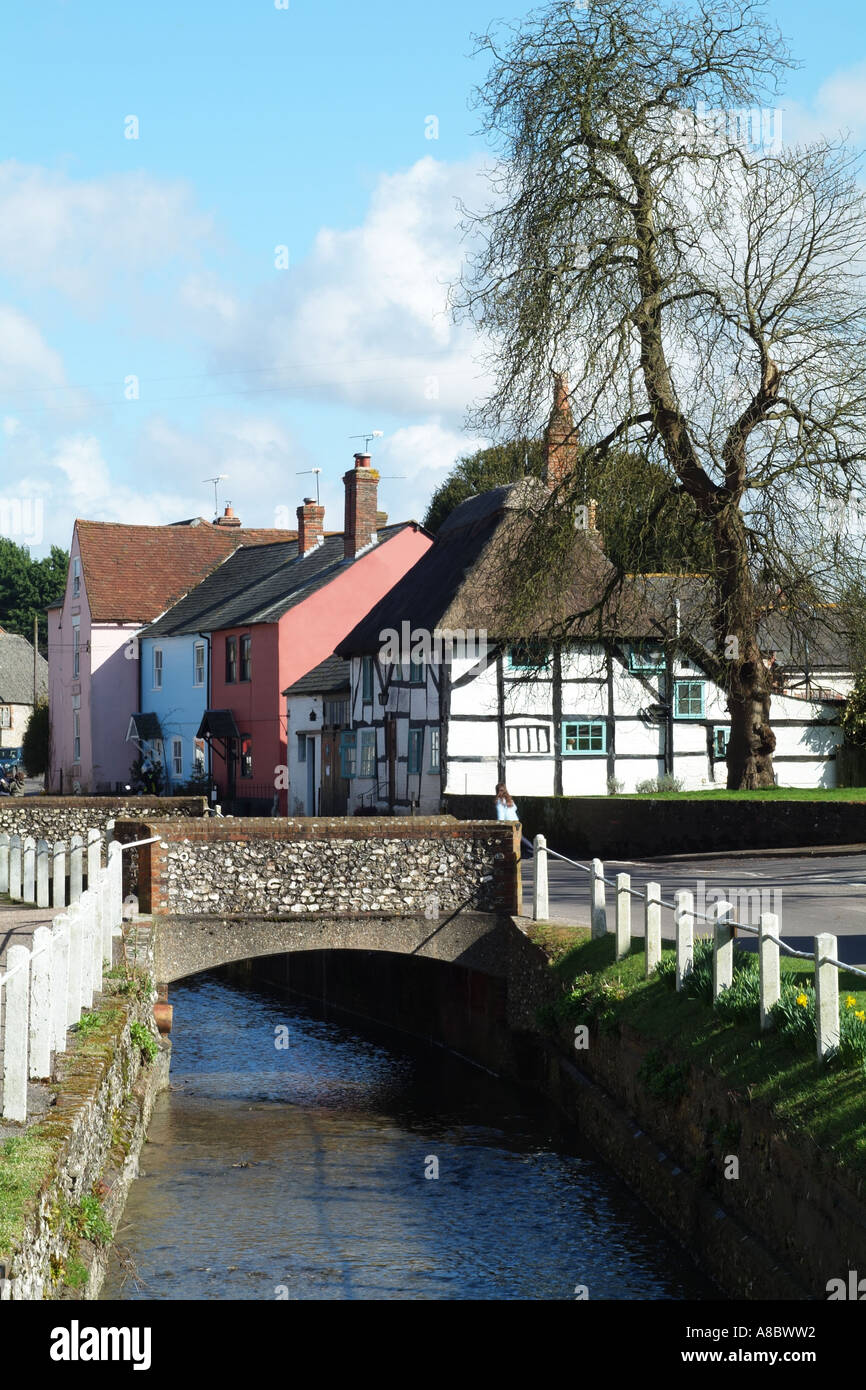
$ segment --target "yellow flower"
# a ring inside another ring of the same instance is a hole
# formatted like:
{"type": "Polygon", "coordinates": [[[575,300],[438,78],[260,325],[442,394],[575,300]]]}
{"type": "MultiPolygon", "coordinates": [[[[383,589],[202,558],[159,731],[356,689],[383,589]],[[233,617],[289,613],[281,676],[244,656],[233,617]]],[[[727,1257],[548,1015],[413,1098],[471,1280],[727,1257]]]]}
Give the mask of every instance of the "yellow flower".
{"type": "Polygon", "coordinates": [[[801,1006],[805,1007],[808,1006],[808,996],[804,993],[802,993],[797,996],[796,1003],[801,1006]]]}
{"type": "Polygon", "coordinates": [[[862,1022],[866,1022],[866,1011],[860,1010],[855,1012],[855,1017],[858,1021],[862,1022]]]}
{"type": "Polygon", "coordinates": [[[849,1009],[853,1008],[856,1002],[856,997],[849,995],[846,999],[846,1007],[849,1009]]]}

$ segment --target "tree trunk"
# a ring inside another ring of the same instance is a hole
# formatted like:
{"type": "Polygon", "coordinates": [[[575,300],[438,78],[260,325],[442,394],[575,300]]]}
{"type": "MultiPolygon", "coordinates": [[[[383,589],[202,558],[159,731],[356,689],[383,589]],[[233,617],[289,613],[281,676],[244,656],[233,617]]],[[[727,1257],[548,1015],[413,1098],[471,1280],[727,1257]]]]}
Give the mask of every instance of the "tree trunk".
{"type": "Polygon", "coordinates": [[[714,545],[718,566],[719,604],[718,651],[727,658],[725,683],[731,720],[731,729],[727,752],[727,788],[732,789],[752,789],[773,786],[775,782],[772,757],[777,742],[770,726],[770,680],[761,655],[757,630],[757,606],[749,563],[748,547],[742,515],[734,504],[728,504],[713,520],[714,545]]]}

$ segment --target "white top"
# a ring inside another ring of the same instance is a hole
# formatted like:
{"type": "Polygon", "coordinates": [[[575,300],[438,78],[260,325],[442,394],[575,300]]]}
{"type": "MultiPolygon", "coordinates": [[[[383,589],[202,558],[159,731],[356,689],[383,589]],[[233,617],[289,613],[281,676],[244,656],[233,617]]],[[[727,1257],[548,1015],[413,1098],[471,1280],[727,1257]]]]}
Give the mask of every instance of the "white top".
{"type": "Polygon", "coordinates": [[[519,819],[516,803],[510,806],[497,799],[495,803],[497,820],[517,822],[519,819]]]}

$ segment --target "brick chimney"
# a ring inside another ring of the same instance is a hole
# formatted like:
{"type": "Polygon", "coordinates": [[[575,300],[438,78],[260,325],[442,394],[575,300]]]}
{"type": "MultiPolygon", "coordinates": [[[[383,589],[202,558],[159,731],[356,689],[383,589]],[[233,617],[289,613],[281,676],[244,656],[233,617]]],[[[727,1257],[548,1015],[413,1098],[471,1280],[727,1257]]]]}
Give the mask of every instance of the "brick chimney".
{"type": "Polygon", "coordinates": [[[320,543],[323,538],[324,507],[320,505],[312,498],[305,498],[302,506],[298,507],[296,512],[298,525],[298,556],[306,554],[320,543]]]}
{"type": "Polygon", "coordinates": [[[377,496],[379,473],[372,468],[370,455],[357,452],[354,456],[354,467],[343,476],[345,489],[344,556],[349,560],[375,540],[377,532],[377,496]]]}
{"type": "Polygon", "coordinates": [[[545,453],[544,480],[549,490],[554,491],[574,468],[578,452],[567,382],[563,374],[555,372],[553,406],[545,437],[545,453]]]}
{"type": "Polygon", "coordinates": [[[231,503],[226,503],[224,513],[222,517],[216,518],[213,524],[222,527],[240,527],[242,523],[235,515],[232,508],[231,503]]]}

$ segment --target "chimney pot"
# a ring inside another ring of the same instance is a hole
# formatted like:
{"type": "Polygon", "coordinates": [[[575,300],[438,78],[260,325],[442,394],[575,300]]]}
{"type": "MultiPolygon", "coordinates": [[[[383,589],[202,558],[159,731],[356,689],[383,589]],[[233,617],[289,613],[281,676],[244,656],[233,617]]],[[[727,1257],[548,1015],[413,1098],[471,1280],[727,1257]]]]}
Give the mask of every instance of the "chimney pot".
{"type": "Polygon", "coordinates": [[[216,518],[213,524],[222,527],[241,527],[241,520],[235,516],[231,503],[227,501],[223,516],[216,518]]]}
{"type": "Polygon", "coordinates": [[[344,545],[344,558],[350,559],[376,539],[378,526],[377,519],[377,497],[379,473],[371,467],[371,455],[357,452],[354,456],[354,467],[344,474],[345,500],[344,545]]]}

